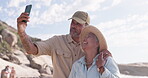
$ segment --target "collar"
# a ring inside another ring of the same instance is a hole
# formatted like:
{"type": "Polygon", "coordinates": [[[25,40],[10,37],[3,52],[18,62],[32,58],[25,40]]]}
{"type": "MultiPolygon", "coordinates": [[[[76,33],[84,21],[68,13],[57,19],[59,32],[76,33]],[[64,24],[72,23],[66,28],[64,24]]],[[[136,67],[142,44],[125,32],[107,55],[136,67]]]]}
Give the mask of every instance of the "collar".
{"type": "Polygon", "coordinates": [[[67,36],[68,43],[72,43],[74,41],[69,33],[67,36]]]}
{"type": "Polygon", "coordinates": [[[69,33],[67,38],[68,40],[69,45],[71,43],[73,43],[77,46],[81,45],[80,44],[80,43],[75,42],[72,38],[70,34],[69,33]]]}
{"type": "MultiPolygon", "coordinates": [[[[85,60],[85,56],[84,56],[77,61],[82,64],[86,64],[85,60]]],[[[97,62],[96,61],[99,55],[98,53],[93,59],[93,61],[92,65],[93,65],[97,62]]]]}

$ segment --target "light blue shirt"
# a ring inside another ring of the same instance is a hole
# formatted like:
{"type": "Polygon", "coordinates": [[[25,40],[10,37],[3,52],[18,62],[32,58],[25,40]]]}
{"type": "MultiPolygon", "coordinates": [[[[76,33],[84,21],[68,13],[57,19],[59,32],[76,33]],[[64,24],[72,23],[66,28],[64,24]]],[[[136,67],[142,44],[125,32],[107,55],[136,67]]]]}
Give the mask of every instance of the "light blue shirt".
{"type": "Polygon", "coordinates": [[[97,69],[96,60],[99,54],[93,59],[93,62],[91,66],[87,69],[85,60],[85,56],[84,56],[78,60],[73,64],[71,72],[69,76],[69,78],[121,78],[119,77],[120,73],[118,67],[116,63],[113,59],[113,58],[109,56],[107,59],[107,60],[104,66],[105,70],[102,74],[102,76],[97,69]]]}

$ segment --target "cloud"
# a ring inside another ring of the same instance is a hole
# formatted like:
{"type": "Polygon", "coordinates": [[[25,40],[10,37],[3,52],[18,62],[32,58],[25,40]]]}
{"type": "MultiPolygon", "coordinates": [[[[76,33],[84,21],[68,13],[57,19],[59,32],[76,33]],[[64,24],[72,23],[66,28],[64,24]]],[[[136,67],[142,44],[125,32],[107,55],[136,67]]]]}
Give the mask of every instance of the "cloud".
{"type": "Polygon", "coordinates": [[[43,5],[48,6],[50,6],[52,0],[39,0],[44,3],[43,4],[43,5]]]}
{"type": "Polygon", "coordinates": [[[30,35],[31,37],[40,38],[38,39],[46,40],[56,35],[62,35],[60,34],[37,34],[35,35],[30,35]]]}
{"type": "MultiPolygon", "coordinates": [[[[32,13],[33,16],[32,17],[31,19],[32,21],[33,26],[35,24],[50,24],[58,22],[61,22],[65,20],[66,19],[70,18],[75,11],[80,10],[86,11],[88,12],[92,12],[98,10],[100,8],[100,4],[106,0],[90,0],[92,1],[88,0],[77,0],[73,2],[64,2],[57,4],[58,3],[51,4],[51,5],[47,7],[45,5],[44,12],[42,9],[42,13],[41,12],[37,12],[40,13],[42,14],[39,15],[34,15],[36,13],[32,13]]],[[[39,8],[43,6],[44,5],[36,5],[38,8],[39,6],[39,8]]],[[[35,10],[34,12],[36,12],[35,10]]]]}
{"type": "Polygon", "coordinates": [[[11,16],[15,16],[16,12],[16,10],[12,9],[7,9],[7,15],[13,17],[11,16]]]}
{"type": "Polygon", "coordinates": [[[121,3],[123,1],[121,0],[113,0],[113,2],[111,6],[112,6],[112,7],[117,5],[121,3]]]}
{"type": "Polygon", "coordinates": [[[9,4],[8,2],[8,7],[19,7],[20,4],[24,2],[26,2],[26,0],[10,0],[9,4]]]}
{"type": "Polygon", "coordinates": [[[117,19],[110,21],[98,24],[98,26],[97,27],[103,31],[106,36],[107,41],[108,39],[109,44],[111,44],[113,46],[132,46],[145,45],[145,47],[148,43],[147,41],[148,39],[148,35],[147,37],[148,31],[148,14],[143,14],[145,15],[129,15],[128,17],[121,19],[117,19]]]}
{"type": "MultiPolygon", "coordinates": [[[[50,0],[33,0],[35,1],[28,0],[30,1],[22,0],[10,0],[8,3],[8,7],[6,13],[7,14],[12,18],[11,16],[14,16],[16,18],[24,11],[25,7],[24,5],[28,3],[31,3],[33,6],[33,8],[31,12],[31,16],[30,20],[31,22],[31,26],[37,26],[37,24],[51,24],[64,21],[71,17],[74,12],[78,10],[81,10],[89,12],[93,12],[97,11],[97,10],[102,8],[101,5],[101,3],[106,2],[106,0],[77,0],[73,1],[75,0],[69,1],[63,1],[60,3],[57,2],[53,3],[52,2],[54,1],[50,0]],[[11,7],[17,7],[16,9],[12,9],[11,7]],[[16,12],[17,10],[17,14],[16,12]]],[[[114,0],[113,5],[117,5],[115,4],[119,3],[118,0],[114,0]]],[[[95,19],[96,16],[94,15],[89,15],[93,17],[90,19],[95,19]]]]}
{"type": "Polygon", "coordinates": [[[15,8],[3,8],[2,10],[3,14],[2,15],[6,18],[1,19],[6,22],[7,22],[7,23],[15,28],[16,28],[16,23],[17,19],[20,15],[23,11],[24,13],[25,7],[23,6],[21,6],[18,8],[13,9],[15,8]]]}
{"type": "Polygon", "coordinates": [[[106,1],[104,0],[78,0],[76,1],[71,5],[68,6],[75,9],[78,8],[81,10],[90,11],[95,11],[101,8],[100,6],[102,6],[100,4],[106,1]]]}
{"type": "Polygon", "coordinates": [[[17,17],[16,19],[7,19],[5,22],[9,25],[15,28],[16,29],[17,29],[17,25],[16,21],[17,17]]]}
{"type": "MultiPolygon", "coordinates": [[[[111,4],[109,5],[107,5],[101,8],[101,10],[106,10],[118,5],[123,1],[121,0],[112,0],[111,4]]],[[[106,3],[105,1],[104,3],[106,3]]]]}
{"type": "Polygon", "coordinates": [[[33,8],[34,6],[37,10],[38,9],[45,7],[49,7],[51,4],[52,0],[33,0],[29,2],[33,5],[33,8]]]}
{"type": "Polygon", "coordinates": [[[0,11],[1,13],[2,8],[0,5],[0,11]]]}

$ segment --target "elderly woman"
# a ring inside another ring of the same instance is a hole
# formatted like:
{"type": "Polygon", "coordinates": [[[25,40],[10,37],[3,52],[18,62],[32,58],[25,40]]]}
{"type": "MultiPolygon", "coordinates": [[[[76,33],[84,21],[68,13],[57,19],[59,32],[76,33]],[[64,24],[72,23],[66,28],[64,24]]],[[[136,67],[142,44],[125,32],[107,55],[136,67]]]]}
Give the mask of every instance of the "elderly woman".
{"type": "Polygon", "coordinates": [[[102,51],[107,49],[107,45],[105,39],[102,34],[96,27],[92,26],[88,26],[86,27],[85,27],[81,33],[80,38],[80,43],[85,54],[85,56],[81,58],[74,63],[72,67],[71,74],[70,72],[69,78],[119,78],[120,73],[117,65],[113,59],[112,57],[107,54],[102,52],[102,51]]]}

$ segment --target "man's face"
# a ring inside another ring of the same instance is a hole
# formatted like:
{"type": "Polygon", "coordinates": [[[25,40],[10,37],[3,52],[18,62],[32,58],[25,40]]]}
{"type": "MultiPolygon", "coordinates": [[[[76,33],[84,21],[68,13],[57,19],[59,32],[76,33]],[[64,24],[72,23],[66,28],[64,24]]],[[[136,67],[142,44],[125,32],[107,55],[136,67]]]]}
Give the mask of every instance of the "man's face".
{"type": "Polygon", "coordinates": [[[85,26],[85,24],[81,24],[76,21],[72,19],[72,20],[70,28],[70,34],[72,38],[79,38],[79,36],[82,30],[85,26]]]}

